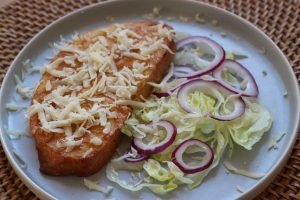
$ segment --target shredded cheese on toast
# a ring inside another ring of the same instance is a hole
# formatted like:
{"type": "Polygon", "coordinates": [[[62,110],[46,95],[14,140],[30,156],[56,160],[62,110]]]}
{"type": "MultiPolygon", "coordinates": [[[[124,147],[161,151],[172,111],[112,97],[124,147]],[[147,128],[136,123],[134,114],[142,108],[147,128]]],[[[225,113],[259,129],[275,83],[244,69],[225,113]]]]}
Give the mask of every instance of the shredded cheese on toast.
{"type": "MultiPolygon", "coordinates": [[[[101,34],[91,38],[85,35],[74,37],[74,41],[70,44],[65,41],[53,45],[65,54],[54,59],[51,63],[46,65],[41,72],[49,74],[53,77],[45,82],[45,90],[47,94],[42,101],[34,101],[28,111],[28,117],[37,115],[43,130],[49,133],[54,133],[65,134],[65,138],[55,144],[57,147],[66,148],[67,152],[73,148],[82,144],[83,140],[81,136],[90,132],[89,127],[102,125],[104,134],[109,134],[112,129],[111,119],[117,119],[117,113],[113,111],[121,102],[126,105],[137,106],[143,106],[143,103],[132,101],[132,97],[137,91],[141,79],[147,78],[147,71],[152,66],[146,64],[154,52],[162,48],[173,53],[165,43],[174,39],[174,31],[168,28],[164,24],[160,23],[150,27],[151,37],[140,35],[131,28],[122,24],[115,24],[112,29],[108,30],[104,29],[101,34]],[[132,66],[123,66],[121,70],[117,68],[116,59],[122,59],[129,58],[134,59],[132,66]],[[94,40],[86,47],[79,42],[83,40],[94,40]]],[[[94,145],[100,145],[103,141],[98,137],[91,136],[90,142],[94,145]]],[[[27,96],[27,88],[18,87],[17,90],[25,99],[27,96]]],[[[87,156],[90,150],[83,155],[87,156]]],[[[16,82],[20,82],[17,77],[16,82]]]]}

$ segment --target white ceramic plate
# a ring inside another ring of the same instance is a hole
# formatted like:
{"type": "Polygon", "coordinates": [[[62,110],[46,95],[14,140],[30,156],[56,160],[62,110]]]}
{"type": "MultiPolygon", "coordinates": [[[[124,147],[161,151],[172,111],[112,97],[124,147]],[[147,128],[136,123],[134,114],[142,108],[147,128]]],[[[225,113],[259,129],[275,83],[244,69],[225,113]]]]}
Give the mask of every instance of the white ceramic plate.
{"type": "MultiPolygon", "coordinates": [[[[29,58],[35,66],[40,66],[47,61],[46,57],[52,55],[52,49],[48,48],[49,43],[58,42],[61,36],[70,37],[75,31],[79,33],[92,29],[106,26],[113,22],[105,21],[105,16],[113,16],[116,22],[122,22],[142,19],[142,15],[151,12],[152,8],[157,6],[161,8],[162,20],[168,17],[178,17],[175,21],[166,21],[177,30],[187,32],[193,35],[203,35],[208,36],[220,43],[227,50],[236,50],[247,54],[249,58],[241,61],[252,73],[256,79],[260,90],[259,98],[262,104],[269,109],[274,117],[274,123],[272,128],[255,147],[251,152],[238,147],[234,150],[233,164],[249,170],[266,173],[265,177],[258,181],[234,174],[226,174],[224,169],[221,165],[212,171],[201,186],[191,191],[182,187],[168,195],[161,197],[168,199],[199,199],[199,195],[203,199],[235,199],[239,198],[248,199],[253,197],[263,190],[277,174],[287,159],[295,141],[299,115],[299,95],[297,82],[288,62],[282,53],[268,37],[248,22],[230,13],[212,6],[197,2],[176,0],[155,0],[150,1],[130,0],[126,1],[112,1],[91,6],[81,9],[62,18],[48,26],[31,40],[20,53],[12,64],[6,76],[2,86],[0,101],[1,116],[1,142],[8,158],[16,172],[29,188],[40,197],[44,199],[104,199],[103,193],[89,191],[84,187],[82,178],[74,177],[52,177],[40,173],[38,160],[33,138],[25,137],[15,140],[9,138],[4,127],[14,130],[27,130],[27,123],[23,112],[7,112],[4,106],[11,101],[18,104],[28,106],[30,100],[23,100],[15,92],[14,74],[21,74],[21,63],[29,58]],[[276,136],[282,132],[287,132],[286,136],[280,141],[278,150],[267,151],[270,138],[276,136]],[[193,19],[195,14],[200,12],[205,15],[207,21],[218,20],[218,26],[214,26],[210,23],[198,24],[193,19]],[[27,168],[22,168],[22,164],[16,157],[13,150],[26,162],[27,168]],[[189,17],[191,21],[185,22],[178,20],[179,16],[189,17]],[[246,191],[242,195],[236,189],[237,184],[246,191]],[[261,48],[267,49],[264,55],[258,52],[261,48]],[[225,32],[227,37],[221,37],[219,32],[225,32]],[[288,98],[283,97],[283,92],[288,92],[288,98]],[[263,76],[262,70],[267,71],[267,76],[263,76]]],[[[114,191],[110,196],[119,199],[136,199],[141,196],[145,199],[156,199],[154,195],[147,190],[135,193],[131,193],[122,189],[116,185],[109,183],[114,185],[114,191]]],[[[24,86],[35,87],[41,76],[37,73],[33,75],[25,74],[24,86]]],[[[103,185],[109,184],[103,170],[89,178],[96,180],[100,180],[103,185]]]]}

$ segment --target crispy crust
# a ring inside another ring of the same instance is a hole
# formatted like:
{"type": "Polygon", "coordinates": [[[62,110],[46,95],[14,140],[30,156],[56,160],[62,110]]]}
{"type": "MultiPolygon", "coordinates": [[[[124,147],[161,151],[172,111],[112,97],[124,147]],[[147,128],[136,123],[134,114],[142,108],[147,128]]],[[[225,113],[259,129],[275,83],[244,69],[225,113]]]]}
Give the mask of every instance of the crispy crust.
{"type": "MultiPolygon", "coordinates": [[[[93,135],[101,137],[103,142],[102,144],[98,146],[94,145],[89,142],[90,136],[88,133],[83,136],[83,143],[79,147],[75,147],[72,151],[66,153],[64,148],[57,148],[55,144],[65,136],[62,134],[48,133],[42,130],[37,114],[30,117],[29,121],[31,130],[36,142],[36,146],[40,163],[40,170],[44,173],[57,176],[66,175],[88,176],[93,174],[100,170],[111,158],[119,144],[121,137],[120,130],[125,120],[130,116],[132,109],[126,106],[119,106],[116,110],[118,113],[118,118],[110,121],[112,124],[112,129],[111,133],[107,135],[102,132],[102,126],[95,126],[89,129],[93,135]],[[93,151],[89,155],[84,158],[82,156],[89,148],[93,148],[93,151]]],[[[145,99],[151,94],[152,88],[147,82],[159,82],[166,73],[173,56],[173,55],[164,49],[159,49],[151,59],[146,64],[151,64],[151,68],[147,72],[149,76],[138,85],[138,90],[136,94],[133,98],[139,100],[142,95],[145,99]]],[[[35,100],[41,102],[48,93],[45,88],[47,79],[54,83],[56,79],[49,74],[45,73],[35,91],[32,102],[35,100]]],[[[85,33],[79,37],[80,38],[73,42],[84,49],[90,44],[92,43],[94,38],[100,35],[105,35],[102,28],[102,30],[96,30],[85,33]]],[[[134,28],[138,33],[147,34],[147,28],[157,23],[155,22],[136,22],[134,23],[127,23],[126,26],[134,28]]],[[[135,59],[126,58],[121,60],[115,60],[118,68],[120,69],[124,66],[130,66],[135,59]]],[[[173,51],[175,51],[175,43],[172,41],[165,44],[173,51]]],[[[60,52],[54,59],[54,60],[67,54],[67,52],[60,52]]],[[[113,27],[108,27],[103,30],[111,30],[113,27]]],[[[103,94],[95,94],[95,96],[103,96],[103,94]]]]}

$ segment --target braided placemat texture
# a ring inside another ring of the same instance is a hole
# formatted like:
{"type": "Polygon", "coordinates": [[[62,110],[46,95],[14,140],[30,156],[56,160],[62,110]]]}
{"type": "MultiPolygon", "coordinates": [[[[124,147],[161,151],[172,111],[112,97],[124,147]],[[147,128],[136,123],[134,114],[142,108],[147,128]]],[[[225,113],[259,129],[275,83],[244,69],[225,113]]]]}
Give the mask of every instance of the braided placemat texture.
{"type": "MultiPolygon", "coordinates": [[[[97,2],[96,0],[18,0],[0,10],[0,84],[10,64],[21,49],[32,37],[47,25],[56,19],[74,10],[97,2]]],[[[242,17],[254,24],[267,34],[281,49],[284,52],[292,66],[299,84],[300,81],[300,1],[296,0],[205,0],[205,2],[221,7],[242,17]]],[[[258,195],[257,199],[263,200],[276,199],[300,199],[300,136],[298,136],[293,152],[285,167],[272,183],[262,193],[258,195]]],[[[22,182],[17,176],[9,164],[0,144],[0,200],[21,199],[38,199],[22,182]]]]}

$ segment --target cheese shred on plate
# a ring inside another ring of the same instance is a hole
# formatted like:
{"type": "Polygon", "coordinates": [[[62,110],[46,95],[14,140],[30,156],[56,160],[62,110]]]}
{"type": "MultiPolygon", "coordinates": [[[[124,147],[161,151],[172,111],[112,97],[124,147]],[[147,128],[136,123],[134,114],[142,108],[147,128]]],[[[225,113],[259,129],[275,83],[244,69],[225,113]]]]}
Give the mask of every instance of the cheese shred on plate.
{"type": "Polygon", "coordinates": [[[239,169],[237,168],[227,161],[226,161],[223,163],[225,168],[231,172],[251,178],[255,179],[259,179],[265,176],[265,174],[263,173],[253,172],[242,169],[239,169]]]}
{"type": "Polygon", "coordinates": [[[98,183],[85,178],[83,179],[84,181],[84,185],[90,190],[98,191],[103,193],[107,195],[112,192],[113,188],[112,186],[108,186],[105,188],[99,185],[98,183]]]}
{"type": "MultiPolygon", "coordinates": [[[[124,25],[120,24],[115,24],[113,30],[110,30],[106,37],[98,35],[90,46],[84,48],[76,43],[82,36],[77,35],[73,37],[74,41],[70,44],[64,40],[58,44],[53,45],[62,52],[68,52],[49,63],[41,70],[41,74],[48,73],[56,80],[46,80],[45,85],[45,90],[47,94],[42,101],[34,101],[28,111],[28,118],[36,114],[41,124],[41,128],[48,133],[58,133],[65,134],[65,139],[56,143],[56,147],[64,148],[68,151],[82,143],[81,136],[89,132],[89,127],[101,125],[105,134],[111,133],[112,128],[111,119],[117,118],[117,114],[113,111],[119,104],[142,107],[143,103],[132,101],[132,97],[137,91],[138,85],[141,79],[147,78],[147,70],[152,67],[146,64],[154,52],[162,48],[171,51],[164,44],[166,40],[172,40],[174,36],[174,32],[165,27],[163,23],[152,26],[150,31],[153,30],[152,37],[146,37],[140,35],[124,25]],[[118,70],[115,60],[127,57],[135,59],[131,67],[125,65],[122,69],[118,70]],[[135,49],[140,49],[139,53],[131,51],[135,49]],[[96,95],[97,94],[103,94],[102,96],[96,95]]],[[[23,98],[28,98],[29,89],[22,86],[18,77],[16,77],[17,85],[17,90],[23,98]]],[[[101,138],[93,138],[89,141],[95,145],[100,145],[102,142],[101,138]]]]}
{"type": "Polygon", "coordinates": [[[7,104],[6,105],[6,109],[9,111],[17,111],[21,109],[22,108],[18,105],[13,103],[9,103],[7,104]]]}

